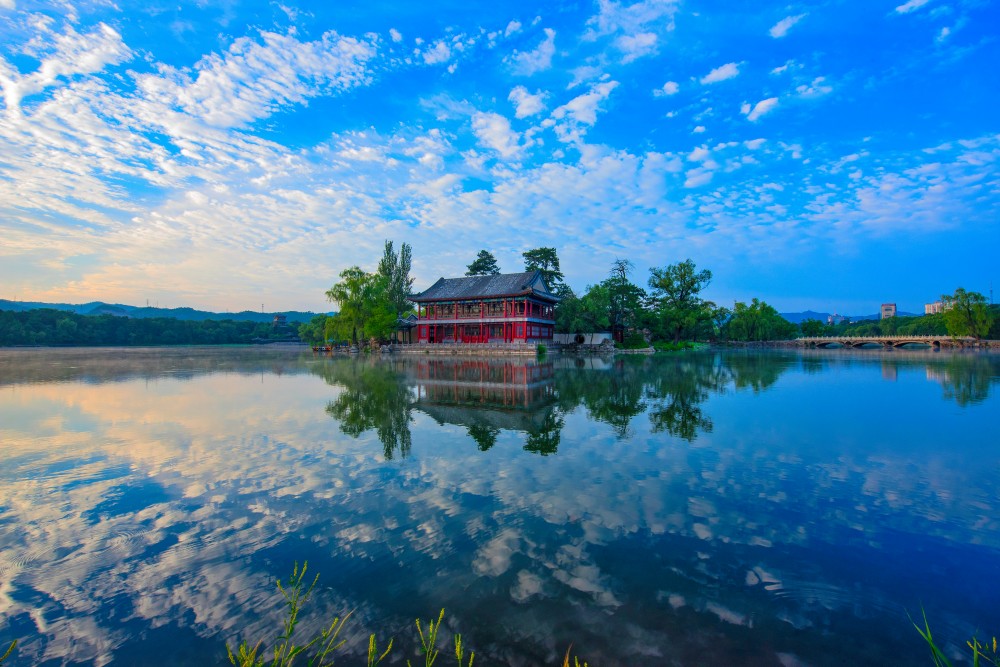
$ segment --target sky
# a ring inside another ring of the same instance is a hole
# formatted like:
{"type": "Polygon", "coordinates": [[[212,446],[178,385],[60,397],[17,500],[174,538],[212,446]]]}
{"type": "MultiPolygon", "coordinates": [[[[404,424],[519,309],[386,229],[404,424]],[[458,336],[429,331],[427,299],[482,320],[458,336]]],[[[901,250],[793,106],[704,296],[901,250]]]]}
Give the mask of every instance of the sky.
{"type": "Polygon", "coordinates": [[[763,2],[678,1],[454,2],[277,3],[251,2],[44,2],[0,0],[0,298],[75,303],[95,301],[217,310],[330,310],[324,293],[351,264],[374,271],[386,239],[413,246],[415,290],[463,273],[481,248],[493,252],[505,273],[523,270],[522,251],[544,246],[556,247],[567,282],[578,293],[607,276],[614,259],[633,261],[633,282],[645,286],[651,269],[690,259],[714,275],[703,296],[723,305],[759,297],[786,313],[803,309],[870,315],[885,301],[911,313],[959,286],[988,295],[994,280],[1000,292],[1000,42],[1000,3],[978,0],[763,2]]]}

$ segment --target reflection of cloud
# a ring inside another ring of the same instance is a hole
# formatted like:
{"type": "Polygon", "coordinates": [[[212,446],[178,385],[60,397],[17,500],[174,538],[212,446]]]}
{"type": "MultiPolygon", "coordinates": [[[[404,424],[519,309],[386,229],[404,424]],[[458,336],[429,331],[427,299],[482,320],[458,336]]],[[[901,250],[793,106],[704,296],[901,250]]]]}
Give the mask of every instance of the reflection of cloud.
{"type": "MultiPolygon", "coordinates": [[[[345,360],[289,362],[282,375],[229,371],[172,377],[158,373],[147,380],[136,374],[96,383],[22,384],[12,381],[0,397],[0,415],[26,415],[19,421],[0,420],[6,466],[0,473],[0,623],[32,613],[38,635],[21,646],[24,660],[101,662],[132,640],[115,614],[128,608],[128,622],[147,629],[181,624],[208,641],[263,636],[274,621],[272,577],[285,574],[285,559],[302,558],[323,575],[315,610],[335,613],[357,607],[361,623],[406,624],[381,596],[401,592],[462,618],[489,604],[492,630],[466,617],[468,637],[492,637],[490,647],[517,645],[558,660],[563,629],[572,628],[581,651],[611,633],[622,641],[604,656],[598,647],[589,655],[652,665],[655,651],[686,641],[657,624],[672,613],[696,614],[695,635],[710,627],[722,645],[735,640],[736,625],[765,617],[806,630],[839,609],[886,603],[880,590],[865,598],[822,568],[823,546],[845,550],[844,533],[866,541],[889,529],[899,540],[931,538],[958,548],[979,540],[979,548],[1000,549],[996,485],[959,453],[918,457],[871,437],[860,454],[829,440],[813,450],[806,433],[794,449],[749,411],[798,410],[812,397],[792,361],[778,371],[747,356],[687,356],[682,360],[653,360],[596,370],[557,366],[554,397],[564,421],[559,452],[545,459],[522,452],[522,439],[504,427],[486,454],[469,445],[467,429],[415,414],[411,458],[384,463],[376,433],[343,436],[323,408],[346,389],[323,383],[323,369],[368,363],[345,360]],[[617,415],[631,413],[629,397],[655,404],[684,394],[685,381],[706,394],[698,401],[715,425],[692,440],[656,431],[644,408],[628,418],[628,437],[619,438],[617,415]],[[590,418],[581,390],[613,388],[618,381],[618,414],[586,398],[604,421],[590,418]],[[787,546],[816,558],[788,558],[787,546]],[[379,582],[359,591],[357,580],[379,582]]],[[[826,356],[837,370],[880,374],[881,361],[843,361],[826,356]]],[[[897,384],[926,377],[903,366],[897,384]]]]}

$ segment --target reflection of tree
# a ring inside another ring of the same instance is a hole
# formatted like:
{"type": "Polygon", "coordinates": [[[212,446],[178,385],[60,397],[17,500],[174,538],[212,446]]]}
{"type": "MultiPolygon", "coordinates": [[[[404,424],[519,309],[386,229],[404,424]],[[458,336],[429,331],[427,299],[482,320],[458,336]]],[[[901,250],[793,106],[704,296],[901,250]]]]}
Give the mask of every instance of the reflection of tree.
{"type": "Polygon", "coordinates": [[[556,410],[551,410],[546,414],[542,423],[536,427],[531,428],[528,432],[526,441],[523,447],[524,450],[545,456],[556,453],[561,439],[561,431],[565,424],[564,419],[556,410]]]}
{"type": "Polygon", "coordinates": [[[728,355],[723,358],[725,366],[731,375],[735,388],[739,389],[750,388],[756,393],[768,388],[776,382],[783,372],[789,369],[792,357],[786,357],[773,354],[761,354],[750,353],[728,355]]]}
{"type": "Polygon", "coordinates": [[[468,434],[476,443],[479,450],[484,452],[495,446],[497,437],[500,433],[500,429],[484,423],[476,423],[468,426],[468,434]]]}
{"type": "Polygon", "coordinates": [[[660,358],[655,361],[647,389],[647,395],[653,402],[649,415],[653,432],[665,432],[690,442],[694,440],[699,432],[711,432],[713,425],[711,418],[704,414],[699,404],[705,401],[714,392],[721,392],[729,378],[728,372],[714,362],[714,357],[699,355],[686,355],[679,358],[660,358]]]}
{"type": "Polygon", "coordinates": [[[987,356],[976,354],[968,356],[952,356],[942,365],[935,369],[943,387],[945,397],[956,401],[958,405],[964,407],[987,399],[992,382],[1000,376],[1000,360],[987,356]]]}
{"type": "Polygon", "coordinates": [[[556,375],[556,389],[560,407],[567,412],[583,403],[591,419],[611,425],[620,439],[626,437],[631,419],[645,410],[646,405],[643,401],[643,371],[649,359],[635,357],[614,360],[614,369],[608,372],[597,372],[581,369],[568,369],[556,375]]]}
{"type": "Polygon", "coordinates": [[[341,431],[356,438],[368,430],[374,430],[383,446],[385,459],[391,460],[397,450],[405,458],[411,449],[411,434],[409,428],[411,419],[412,396],[400,373],[396,372],[394,364],[380,361],[368,362],[359,359],[338,361],[320,366],[315,369],[328,383],[343,387],[342,393],[327,405],[326,412],[339,421],[341,431]]]}

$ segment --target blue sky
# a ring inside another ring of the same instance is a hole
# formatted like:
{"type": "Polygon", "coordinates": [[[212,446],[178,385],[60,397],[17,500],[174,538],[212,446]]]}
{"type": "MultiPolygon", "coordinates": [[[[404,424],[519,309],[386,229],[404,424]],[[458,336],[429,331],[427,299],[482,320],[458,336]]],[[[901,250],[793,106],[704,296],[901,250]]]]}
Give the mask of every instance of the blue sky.
{"type": "Polygon", "coordinates": [[[416,289],[442,276],[461,275],[481,247],[493,251],[505,271],[522,269],[521,252],[537,246],[556,246],[568,281],[578,292],[604,278],[616,257],[634,261],[634,281],[644,286],[650,269],[690,258],[715,274],[706,296],[722,304],[759,296],[783,311],[807,309],[870,314],[885,300],[911,312],[958,286],[987,293],[993,279],[1000,285],[1000,89],[997,3],[976,0],[838,1],[805,3],[643,2],[476,3],[472,2],[261,3],[53,3],[0,0],[0,298],[76,302],[95,300],[227,310],[329,309],[323,294],[349,264],[374,270],[385,238],[413,245],[416,289]]]}

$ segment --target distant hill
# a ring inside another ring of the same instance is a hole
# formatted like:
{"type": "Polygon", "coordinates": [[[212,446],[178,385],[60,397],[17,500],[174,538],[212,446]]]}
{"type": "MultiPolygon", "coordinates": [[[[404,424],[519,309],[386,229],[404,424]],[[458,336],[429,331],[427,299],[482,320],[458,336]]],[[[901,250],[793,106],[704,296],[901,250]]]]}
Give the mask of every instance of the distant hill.
{"type": "Polygon", "coordinates": [[[288,323],[307,322],[318,313],[297,311],[283,311],[263,313],[252,311],[243,311],[236,313],[220,313],[196,310],[191,308],[169,308],[139,307],[120,304],[110,304],[103,302],[91,302],[83,304],[67,304],[13,301],[0,299],[0,310],[20,312],[38,309],[52,309],[66,311],[81,315],[101,315],[105,314],[138,319],[153,318],[171,318],[184,321],[226,320],[271,323],[275,315],[283,315],[288,323]]]}
{"type": "MultiPolygon", "coordinates": [[[[806,319],[815,319],[825,324],[831,313],[823,312],[810,311],[794,313],[781,313],[780,316],[795,324],[799,324],[806,319]]],[[[864,320],[880,320],[880,314],[873,314],[871,315],[840,315],[852,322],[856,322],[864,320]]],[[[905,312],[899,312],[896,316],[905,317],[911,317],[916,316],[916,314],[905,312]]]]}

